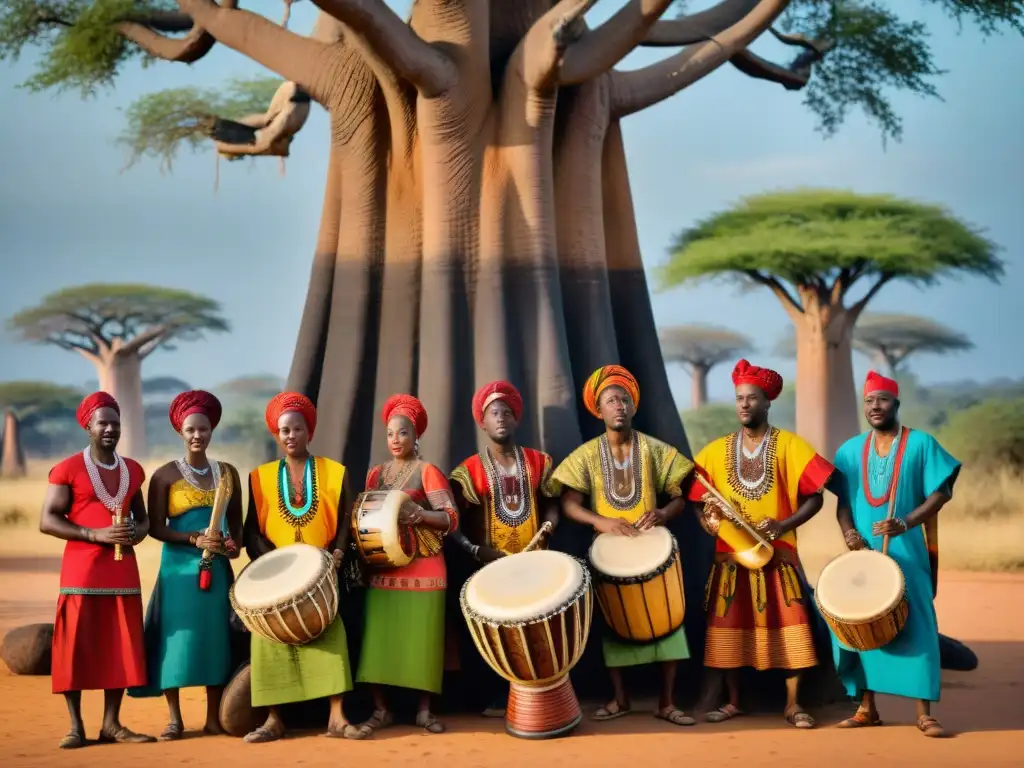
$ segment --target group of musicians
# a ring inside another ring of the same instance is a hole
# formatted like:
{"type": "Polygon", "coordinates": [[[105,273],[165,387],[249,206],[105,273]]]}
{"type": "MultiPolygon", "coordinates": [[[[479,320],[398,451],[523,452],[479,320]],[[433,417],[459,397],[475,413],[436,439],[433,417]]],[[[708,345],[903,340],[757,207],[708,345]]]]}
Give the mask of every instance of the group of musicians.
{"type": "MultiPolygon", "coordinates": [[[[65,695],[72,725],[59,746],[72,749],[86,745],[80,691],[104,690],[105,703],[100,742],[153,742],[120,723],[122,695],[166,697],[170,719],[159,740],[180,740],[184,727],[177,694],[182,687],[206,687],[208,707],[204,733],[224,733],[218,715],[221,694],[232,673],[229,629],[231,564],[244,546],[251,560],[299,541],[326,550],[347,574],[353,500],[359,490],[403,490],[416,504],[403,507],[397,523],[415,527],[417,555],[407,566],[359,573],[368,589],[359,666],[353,671],[341,616],[312,643],[294,646],[251,637],[251,705],[268,708],[268,719],[244,738],[251,743],[278,740],[286,731],[278,706],[315,699],[330,699],[329,737],[365,739],[394,722],[385,691],[393,686],[420,692],[416,724],[432,734],[445,729],[430,708],[444,672],[446,565],[441,543],[448,536],[481,565],[518,553],[533,539],[549,535],[562,516],[601,533],[631,537],[672,520],[692,501],[704,530],[718,539],[706,591],[707,630],[704,662],[709,674],[701,715],[711,723],[742,716],[737,672],[742,668],[786,670],[785,721],[799,729],[813,728],[816,720],[799,705],[800,674],[818,663],[812,635],[812,606],[797,551],[797,529],[821,509],[826,488],[838,497],[838,518],[848,549],[877,548],[889,536],[888,552],[905,574],[910,615],[905,630],[883,648],[860,653],[831,638],[835,665],[848,694],[861,704],[840,728],[880,726],[876,692],[918,700],[917,728],[927,737],[946,735],[928,707],[939,698],[939,646],[933,599],[937,564],[936,514],[950,498],[960,466],[929,434],[900,425],[898,383],[872,372],[864,386],[864,414],[872,429],[842,445],[831,463],[798,436],[769,424],[770,407],[784,387],[780,374],[740,360],[733,372],[739,429],[707,445],[691,461],[676,448],[631,428],[641,395],[635,376],[617,364],[601,367],[586,381],[581,398],[587,411],[605,424],[605,433],[577,448],[556,468],[548,454],[516,444],[515,431],[524,406],[519,392],[508,382],[487,383],[472,398],[472,415],[486,436],[484,450],[463,462],[448,476],[419,456],[418,443],[429,423],[424,405],[412,395],[395,395],[382,408],[391,459],[371,469],[359,488],[339,462],[308,452],[318,422],[314,404],[302,394],[282,392],[268,403],[265,422],[284,455],[251,471],[244,523],[238,471],[206,454],[222,413],[218,398],[204,391],[183,392],[171,403],[169,419],[184,441],[184,456],[155,470],[143,500],[143,467],[115,452],[121,430],[118,403],[103,391],[84,398],[76,414],[90,445],[52,468],[40,529],[67,542],[63,559],[52,652],[52,692],[65,695]],[[145,617],[134,548],[148,535],[164,543],[160,568],[145,617]],[[733,547],[737,511],[774,553],[762,567],[746,567],[733,547]],[[356,683],[371,686],[375,711],[363,724],[347,722],[342,698],[356,683]],[[210,526],[215,494],[223,481],[233,490],[219,526],[210,526]]],[[[674,705],[676,663],[691,656],[683,627],[650,643],[625,643],[604,636],[602,650],[615,695],[592,718],[609,721],[632,712],[621,668],[656,663],[662,668],[662,688],[655,716],[673,725],[692,726],[696,721],[674,705]]],[[[504,704],[496,699],[484,714],[502,717],[504,704]]]]}

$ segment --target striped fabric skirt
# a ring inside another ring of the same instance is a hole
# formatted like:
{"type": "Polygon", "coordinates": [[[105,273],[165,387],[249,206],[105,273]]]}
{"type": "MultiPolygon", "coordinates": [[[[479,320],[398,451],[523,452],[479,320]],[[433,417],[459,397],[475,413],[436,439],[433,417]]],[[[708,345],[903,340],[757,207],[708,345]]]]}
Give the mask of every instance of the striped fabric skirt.
{"type": "Polygon", "coordinates": [[[775,669],[796,670],[817,666],[817,659],[807,603],[796,554],[779,548],[771,562],[763,569],[752,571],[736,564],[725,554],[717,555],[708,580],[705,596],[705,608],[707,612],[707,634],[705,652],[705,667],[727,669],[750,667],[759,670],[775,669]]]}

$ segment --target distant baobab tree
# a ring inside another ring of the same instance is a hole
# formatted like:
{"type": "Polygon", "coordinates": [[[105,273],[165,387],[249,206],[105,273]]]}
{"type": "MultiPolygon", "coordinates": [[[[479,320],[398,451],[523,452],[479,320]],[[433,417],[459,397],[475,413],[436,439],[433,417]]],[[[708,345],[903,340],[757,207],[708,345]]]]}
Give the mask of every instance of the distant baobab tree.
{"type": "Polygon", "coordinates": [[[753,350],[751,340],[744,335],[728,329],[708,325],[693,324],[662,328],[659,335],[663,356],[667,363],[679,363],[686,368],[691,378],[691,408],[699,408],[707,403],[707,377],[712,367],[753,350]]]}

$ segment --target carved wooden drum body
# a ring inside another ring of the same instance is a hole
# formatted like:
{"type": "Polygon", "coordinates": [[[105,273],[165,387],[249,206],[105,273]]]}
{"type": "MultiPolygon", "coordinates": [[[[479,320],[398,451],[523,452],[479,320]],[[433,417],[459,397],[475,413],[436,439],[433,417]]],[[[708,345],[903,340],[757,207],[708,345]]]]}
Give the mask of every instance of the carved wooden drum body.
{"type": "Polygon", "coordinates": [[[398,522],[400,510],[407,505],[417,506],[405,492],[397,490],[363,492],[355,501],[352,517],[353,534],[357,549],[362,559],[374,568],[395,568],[408,565],[417,554],[417,540],[414,528],[408,525],[403,525],[398,522]]]}
{"type": "Polygon", "coordinates": [[[815,591],[815,597],[819,610],[840,643],[854,650],[869,651],[883,647],[895,639],[906,623],[909,613],[903,573],[896,561],[881,552],[870,550],[855,550],[839,555],[827,564],[820,574],[815,591]]]}
{"type": "Polygon", "coordinates": [[[291,645],[302,645],[317,639],[337,617],[339,601],[337,577],[332,554],[311,545],[297,543],[273,551],[251,562],[243,569],[229,593],[231,605],[238,617],[249,630],[273,642],[291,645]]]}
{"type": "Polygon", "coordinates": [[[613,534],[599,534],[591,545],[589,559],[594,571],[594,589],[605,620],[611,630],[623,640],[635,642],[647,642],[668,636],[682,625],[685,613],[683,578],[678,545],[674,536],[665,527],[655,527],[632,537],[613,534]]]}
{"type": "Polygon", "coordinates": [[[590,575],[582,562],[564,553],[540,550],[520,553],[502,558],[483,567],[466,582],[460,595],[460,605],[476,647],[492,669],[511,684],[506,717],[506,729],[512,735],[524,738],[550,738],[568,733],[581,721],[582,714],[568,675],[584,652],[592,618],[592,599],[590,575]]]}

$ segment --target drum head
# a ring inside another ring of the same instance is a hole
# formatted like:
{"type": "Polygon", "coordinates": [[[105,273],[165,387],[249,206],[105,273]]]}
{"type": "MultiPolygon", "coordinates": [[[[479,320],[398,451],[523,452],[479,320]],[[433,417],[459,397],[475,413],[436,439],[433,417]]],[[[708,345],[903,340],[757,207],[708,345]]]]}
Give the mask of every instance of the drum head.
{"type": "Polygon", "coordinates": [[[642,532],[638,536],[632,537],[609,533],[599,534],[591,545],[589,559],[597,571],[613,578],[627,578],[642,575],[656,570],[670,558],[673,550],[673,536],[665,527],[656,527],[642,532]]]}
{"type": "Polygon", "coordinates": [[[315,582],[323,574],[324,556],[322,550],[307,544],[297,543],[273,551],[253,561],[243,569],[234,586],[234,597],[240,607],[251,609],[276,606],[291,598],[315,582]]]}
{"type": "Polygon", "coordinates": [[[904,587],[904,577],[897,563],[891,558],[879,552],[870,550],[858,550],[845,553],[830,561],[821,572],[815,590],[816,597],[824,611],[836,617],[850,622],[865,621],[875,618],[898,602],[904,587]]]}
{"type": "Polygon", "coordinates": [[[583,568],[577,560],[564,553],[540,550],[520,553],[504,557],[485,566],[469,579],[464,594],[466,606],[485,620],[489,619],[497,623],[529,620],[551,615],[569,603],[584,581],[583,568]]]}

